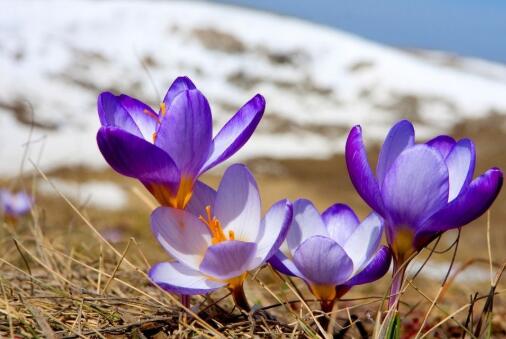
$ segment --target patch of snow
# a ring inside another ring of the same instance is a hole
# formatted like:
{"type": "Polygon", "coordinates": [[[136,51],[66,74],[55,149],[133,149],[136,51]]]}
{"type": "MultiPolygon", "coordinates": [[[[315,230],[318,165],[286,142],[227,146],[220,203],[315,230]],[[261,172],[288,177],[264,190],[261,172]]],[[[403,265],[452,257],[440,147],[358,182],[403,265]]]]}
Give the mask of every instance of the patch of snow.
{"type": "MultiPolygon", "coordinates": [[[[477,283],[490,282],[490,271],[482,267],[474,266],[469,266],[460,272],[455,279],[455,282],[460,283],[477,283]]],[[[430,280],[441,281],[447,273],[450,266],[450,262],[438,262],[431,260],[429,261],[420,272],[420,276],[430,280]]],[[[408,277],[414,274],[423,266],[423,261],[414,259],[408,269],[408,277]]],[[[453,266],[449,277],[459,270],[462,264],[457,262],[453,266]]]]}
{"type": "MultiPolygon", "coordinates": [[[[122,188],[115,184],[109,182],[99,181],[89,181],[81,183],[66,181],[58,179],[52,179],[51,181],[57,189],[60,192],[67,197],[81,204],[107,210],[121,210],[127,205],[127,194],[122,188]]],[[[51,185],[51,184],[45,181],[41,181],[39,185],[39,189],[43,194],[56,195],[57,193],[51,185]]]]}
{"type": "Polygon", "coordinates": [[[368,141],[380,142],[393,122],[406,117],[415,119],[418,137],[424,139],[449,130],[463,119],[485,117],[495,111],[503,115],[506,111],[506,67],[473,59],[456,58],[457,65],[443,60],[440,54],[413,54],[377,44],[337,30],[298,20],[250,10],[203,2],[52,0],[46,1],[9,1],[7,10],[0,12],[0,175],[14,175],[18,170],[30,128],[18,122],[29,115],[29,108],[14,114],[12,104],[28,101],[34,108],[36,122],[58,128],[48,129],[35,128],[32,140],[40,141],[30,148],[30,158],[36,159],[42,146],[41,167],[45,170],[63,165],[107,166],[96,146],[95,135],[99,125],[96,109],[96,96],[104,90],[126,93],[156,105],[173,79],[180,75],[189,75],[209,98],[217,127],[222,126],[237,108],[258,92],[267,98],[266,118],[282,118],[284,133],[272,133],[263,122],[249,143],[232,161],[261,156],[282,157],[325,157],[343,151],[345,136],[342,131],[361,123],[368,141]],[[337,133],[320,133],[309,125],[335,127],[337,133]],[[148,64],[154,87],[141,64],[141,60],[148,64]]]}

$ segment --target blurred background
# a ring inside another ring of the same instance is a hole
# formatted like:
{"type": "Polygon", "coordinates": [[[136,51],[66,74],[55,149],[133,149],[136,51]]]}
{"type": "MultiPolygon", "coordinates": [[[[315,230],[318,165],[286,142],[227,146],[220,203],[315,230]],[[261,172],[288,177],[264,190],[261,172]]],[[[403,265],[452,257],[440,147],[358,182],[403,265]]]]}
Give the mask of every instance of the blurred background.
{"type": "MultiPolygon", "coordinates": [[[[399,119],[408,118],[415,124],[418,141],[424,141],[442,133],[473,138],[477,148],[477,174],[492,166],[506,167],[506,19],[506,3],[499,1],[371,1],[266,1],[241,0],[197,2],[191,1],[116,1],[110,0],[4,1],[0,15],[0,184],[5,187],[21,189],[19,177],[27,179],[46,218],[46,231],[60,241],[69,234],[76,235],[74,246],[82,243],[87,231],[45,181],[31,178],[36,163],[51,179],[60,191],[76,202],[90,220],[113,242],[121,244],[134,235],[145,249],[150,260],[160,260],[164,254],[151,237],[147,217],[151,210],[132,189],[144,190],[137,182],[120,176],[109,169],[98,150],[95,139],[99,124],[96,109],[96,95],[105,90],[132,95],[156,107],[173,79],[180,75],[188,75],[210,100],[216,131],[253,95],[260,93],[266,97],[267,107],[264,118],[249,143],[227,163],[244,161],[251,167],[259,182],[265,208],[278,199],[304,197],[314,200],[321,211],[334,202],[346,202],[363,217],[370,211],[353,190],[347,174],[343,154],[347,132],[355,123],[363,126],[371,163],[375,167],[377,152],[390,126],[399,119]]],[[[487,258],[485,216],[464,229],[456,266],[472,258],[487,258]]],[[[506,257],[506,195],[503,191],[490,212],[494,260],[502,263],[506,257]]],[[[461,295],[466,297],[476,284],[489,283],[487,266],[473,265],[461,275],[461,295]]],[[[437,256],[424,272],[423,279],[438,281],[447,269],[449,254],[437,256]]],[[[216,186],[225,164],[205,177],[204,181],[216,186]]],[[[440,244],[442,250],[454,241],[457,232],[450,232],[440,244]]]]}

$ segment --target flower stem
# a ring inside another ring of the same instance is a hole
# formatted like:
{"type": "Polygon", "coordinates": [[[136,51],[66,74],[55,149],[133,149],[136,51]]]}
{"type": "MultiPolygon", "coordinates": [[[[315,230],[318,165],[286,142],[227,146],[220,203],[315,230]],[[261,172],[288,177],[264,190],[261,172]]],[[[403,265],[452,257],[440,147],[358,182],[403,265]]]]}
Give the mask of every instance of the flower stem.
{"type": "Polygon", "coordinates": [[[181,297],[181,303],[184,307],[189,308],[190,306],[190,296],[188,295],[183,295],[179,296],[181,297]]]}
{"type": "Polygon", "coordinates": [[[232,296],[237,307],[246,312],[250,312],[251,310],[250,306],[247,300],[246,296],[244,292],[243,285],[241,284],[230,289],[232,296]]]}
{"type": "MultiPolygon", "coordinates": [[[[320,303],[321,307],[321,311],[325,313],[331,313],[336,299],[331,299],[333,300],[321,300],[320,303]]],[[[328,315],[325,315],[319,318],[319,322],[322,327],[325,331],[327,331],[330,323],[330,319],[328,315]]]]}
{"type": "Polygon", "coordinates": [[[397,260],[394,260],[393,273],[392,283],[391,288],[389,300],[389,309],[393,307],[396,312],[399,306],[400,294],[404,280],[405,273],[407,265],[402,262],[398,262],[397,260]]]}

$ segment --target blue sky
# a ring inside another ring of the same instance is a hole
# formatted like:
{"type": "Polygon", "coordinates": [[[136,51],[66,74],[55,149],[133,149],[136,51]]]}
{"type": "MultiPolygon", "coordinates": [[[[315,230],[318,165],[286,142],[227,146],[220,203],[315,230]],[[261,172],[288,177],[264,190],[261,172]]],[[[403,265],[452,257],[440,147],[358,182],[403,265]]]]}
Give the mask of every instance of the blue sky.
{"type": "Polygon", "coordinates": [[[246,6],[298,17],[342,29],[376,41],[400,47],[433,49],[448,51],[460,55],[473,56],[506,63],[506,0],[368,0],[216,0],[219,2],[246,6]]]}

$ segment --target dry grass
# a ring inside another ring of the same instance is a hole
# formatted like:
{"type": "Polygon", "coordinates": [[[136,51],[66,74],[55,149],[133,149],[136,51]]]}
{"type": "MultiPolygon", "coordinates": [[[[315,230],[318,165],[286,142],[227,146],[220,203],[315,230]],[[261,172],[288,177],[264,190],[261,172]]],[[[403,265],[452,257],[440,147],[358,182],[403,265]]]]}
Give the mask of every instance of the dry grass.
{"type": "MultiPolygon", "coordinates": [[[[318,318],[323,316],[302,282],[290,280],[265,266],[249,276],[245,290],[256,312],[245,314],[234,308],[226,291],[216,292],[207,297],[197,296],[192,298],[191,309],[184,309],[176,297],[154,286],[145,274],[153,262],[166,259],[145,228],[149,212],[149,206],[137,207],[143,200],[133,195],[137,209],[112,213],[77,205],[59,192],[56,197],[41,197],[31,214],[15,224],[5,222],[1,223],[0,335],[7,337],[74,338],[79,337],[115,338],[214,337],[322,337],[328,334],[319,325],[318,318]],[[121,223],[126,220],[143,225],[141,229],[125,228],[128,236],[125,241],[111,244],[101,235],[99,225],[121,223]]],[[[500,286],[500,273],[504,268],[501,261],[494,260],[494,253],[503,251],[492,246],[493,223],[481,228],[480,241],[488,245],[488,250],[479,251],[484,257],[470,257],[467,252],[468,265],[485,265],[491,268],[491,283],[468,286],[454,282],[460,271],[434,282],[418,277],[410,278],[405,285],[401,315],[402,332],[406,338],[491,337],[495,338],[506,337],[506,309],[503,299],[505,289],[500,286]]],[[[341,301],[330,315],[336,338],[357,338],[371,336],[379,331],[387,309],[383,306],[389,282],[388,276],[376,283],[355,288],[341,301]]],[[[267,196],[268,203],[278,199],[272,192],[296,195],[287,181],[276,180],[260,174],[261,185],[277,184],[267,196]]],[[[451,247],[438,242],[435,254],[428,249],[420,256],[432,259],[437,256],[455,257],[459,243],[455,241],[451,247]]],[[[42,172],[33,178],[25,180],[25,188],[36,187],[35,181],[48,179],[42,172]]],[[[83,173],[79,177],[110,178],[110,173],[83,173]]],[[[50,174],[56,177],[73,177],[69,170],[50,174]]],[[[320,205],[335,197],[320,194],[320,205]]],[[[216,183],[216,178],[209,176],[206,180],[216,183]]],[[[301,176],[299,182],[308,183],[301,176]]]]}

